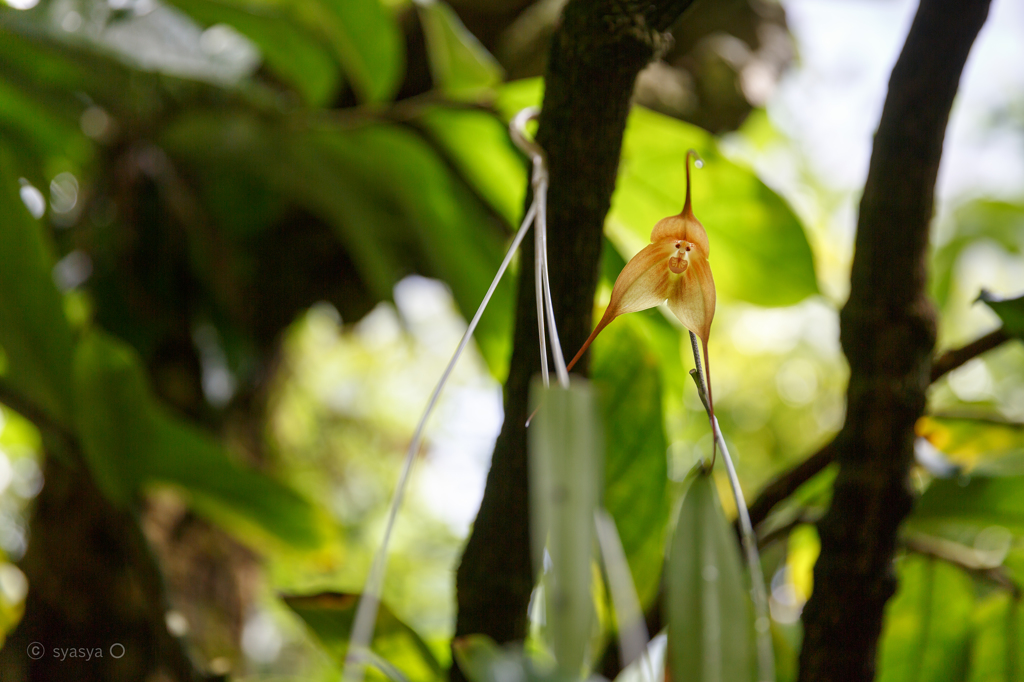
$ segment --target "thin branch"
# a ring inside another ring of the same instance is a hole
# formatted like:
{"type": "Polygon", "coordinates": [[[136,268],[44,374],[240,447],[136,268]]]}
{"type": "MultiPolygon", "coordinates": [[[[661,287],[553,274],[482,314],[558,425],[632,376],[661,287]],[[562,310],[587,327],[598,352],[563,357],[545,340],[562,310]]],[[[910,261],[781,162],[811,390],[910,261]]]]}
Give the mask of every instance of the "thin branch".
{"type": "Polygon", "coordinates": [[[755,527],[764,521],[772,509],[779,503],[791,496],[798,488],[824,469],[834,460],[836,448],[834,440],[799,464],[779,476],[766,486],[748,508],[751,522],[755,527]]]}
{"type": "Polygon", "coordinates": [[[1000,345],[1011,338],[1001,327],[961,348],[951,350],[944,353],[933,363],[931,371],[931,383],[935,382],[947,373],[961,366],[970,360],[1000,345]]]}
{"type": "Polygon", "coordinates": [[[1013,579],[1001,564],[989,561],[978,551],[958,543],[917,533],[905,537],[904,543],[908,551],[941,560],[954,565],[971,574],[985,579],[996,584],[1011,593],[1014,599],[1021,599],[1023,590],[1013,579]]]}

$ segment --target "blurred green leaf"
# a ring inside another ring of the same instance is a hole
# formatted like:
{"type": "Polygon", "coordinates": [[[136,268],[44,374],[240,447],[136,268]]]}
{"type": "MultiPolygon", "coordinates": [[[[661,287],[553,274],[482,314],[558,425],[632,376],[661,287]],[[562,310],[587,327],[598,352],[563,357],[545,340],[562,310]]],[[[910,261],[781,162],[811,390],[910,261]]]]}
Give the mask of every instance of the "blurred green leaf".
{"type": "Polygon", "coordinates": [[[1001,299],[983,289],[978,299],[984,302],[997,314],[1003,323],[1003,329],[1008,335],[1024,339],[1024,295],[1013,299],[1001,299]]]}
{"type": "Polygon", "coordinates": [[[980,419],[955,418],[924,416],[914,425],[917,435],[926,439],[952,462],[974,472],[985,474],[1006,474],[1013,473],[1024,474],[1024,460],[1019,456],[1024,455],[1024,425],[980,419]]]}
{"type": "Polygon", "coordinates": [[[812,254],[801,224],[789,206],[751,171],[725,159],[712,135],[702,129],[639,107],[634,107],[628,120],[617,187],[608,220],[609,236],[627,258],[647,244],[654,225],[662,218],[679,213],[682,208],[686,185],[685,153],[691,148],[698,150],[705,162],[704,169],[693,171],[692,191],[694,212],[706,229],[710,240],[710,258],[718,295],[766,306],[791,305],[818,292],[812,254]]]}
{"type": "Polygon", "coordinates": [[[528,176],[525,160],[512,145],[505,124],[488,112],[432,107],[418,121],[450,156],[462,175],[479,194],[512,226],[517,226],[521,220],[528,176]]]}
{"type": "Polygon", "coordinates": [[[591,376],[600,394],[605,431],[604,505],[614,518],[641,602],[648,605],[657,593],[664,550],[665,530],[670,510],[667,488],[667,445],[663,429],[662,386],[658,357],[651,348],[639,325],[633,323],[632,316],[625,316],[606,329],[594,343],[591,376]]]}
{"type": "Polygon", "coordinates": [[[287,5],[239,0],[171,0],[173,4],[204,26],[222,23],[231,26],[258,46],[268,69],[286,83],[293,86],[308,104],[326,106],[337,93],[341,80],[340,70],[328,47],[316,39],[312,33],[292,21],[287,5]]]}
{"type": "Polygon", "coordinates": [[[71,419],[72,391],[71,374],[73,350],[72,335],[64,314],[62,301],[52,278],[53,261],[40,224],[29,213],[19,194],[20,188],[13,156],[5,146],[0,143],[0,344],[5,356],[4,380],[15,390],[60,422],[67,424],[71,419]]]}
{"type": "Polygon", "coordinates": [[[544,579],[546,624],[559,671],[570,679],[580,675],[595,613],[591,591],[592,561],[595,536],[594,515],[599,499],[599,479],[602,468],[602,432],[590,383],[574,378],[569,388],[545,388],[538,378],[531,386],[531,402],[537,412],[529,431],[529,457],[531,528],[534,561],[538,574],[544,570],[545,545],[551,566],[544,579]]]}
{"type": "Polygon", "coordinates": [[[953,218],[953,233],[933,251],[930,265],[931,291],[939,306],[944,306],[950,293],[957,263],[961,254],[972,245],[984,241],[994,242],[1012,253],[1021,253],[1024,249],[1024,205],[986,199],[981,199],[966,204],[956,209],[953,218]]]}
{"type": "Polygon", "coordinates": [[[317,0],[319,1],[298,4],[296,11],[300,12],[310,27],[319,27],[332,43],[358,97],[365,102],[383,102],[391,99],[399,87],[403,76],[405,59],[403,38],[394,16],[379,0],[317,0]]]}
{"type": "Polygon", "coordinates": [[[455,12],[441,0],[416,0],[426,40],[431,72],[436,87],[452,98],[461,99],[477,99],[499,84],[502,79],[502,70],[495,59],[465,27],[455,12]]]}
{"type": "MultiPolygon", "coordinates": [[[[169,153],[197,166],[213,161],[249,167],[289,200],[330,223],[351,255],[371,291],[382,300],[390,298],[394,284],[412,272],[442,278],[450,287],[463,315],[470,318],[479,304],[504,255],[507,233],[419,136],[405,128],[389,124],[367,124],[356,128],[324,126],[311,131],[296,131],[287,126],[274,127],[245,116],[212,113],[182,118],[161,140],[169,153]]],[[[512,284],[508,279],[497,288],[488,311],[481,319],[475,338],[494,375],[504,376],[510,340],[512,284]]]]}
{"type": "Polygon", "coordinates": [[[82,337],[75,356],[76,422],[84,454],[100,489],[112,500],[123,505],[130,503],[143,483],[167,483],[182,487],[195,507],[212,519],[244,532],[259,529],[297,548],[316,548],[324,539],[325,521],[315,508],[293,491],[261,473],[236,465],[217,441],[189,424],[166,413],[151,396],[139,358],[128,345],[95,330],[82,337]]]}
{"type": "Polygon", "coordinates": [[[886,606],[883,630],[879,643],[879,682],[952,682],[966,679],[969,654],[971,627],[970,617],[974,607],[974,589],[970,578],[961,570],[945,562],[917,555],[908,555],[901,560],[899,568],[899,590],[886,606]]]}
{"type": "Polygon", "coordinates": [[[967,678],[968,682],[1024,682],[1024,613],[1019,600],[1006,593],[997,593],[990,596],[978,604],[972,619],[975,632],[971,643],[970,660],[970,672],[967,678]]]}
{"type": "Polygon", "coordinates": [[[698,469],[682,503],[670,549],[667,572],[667,602],[670,668],[673,680],[692,680],[696,682],[748,682],[754,678],[755,666],[752,605],[745,582],[736,537],[723,514],[711,474],[698,469]]]}
{"type": "Polygon", "coordinates": [[[998,525],[1019,531],[1024,530],[1024,476],[993,477],[981,475],[971,475],[957,478],[933,480],[918,502],[909,520],[910,523],[934,524],[939,523],[955,523],[986,526],[998,525]]]}
{"type": "MultiPolygon", "coordinates": [[[[413,629],[398,618],[385,603],[380,602],[371,650],[401,672],[411,682],[429,682],[446,680],[445,672],[427,645],[413,629]]],[[[284,595],[283,600],[295,613],[299,615],[339,664],[344,662],[360,596],[356,594],[324,592],[312,595],[284,595]]]]}

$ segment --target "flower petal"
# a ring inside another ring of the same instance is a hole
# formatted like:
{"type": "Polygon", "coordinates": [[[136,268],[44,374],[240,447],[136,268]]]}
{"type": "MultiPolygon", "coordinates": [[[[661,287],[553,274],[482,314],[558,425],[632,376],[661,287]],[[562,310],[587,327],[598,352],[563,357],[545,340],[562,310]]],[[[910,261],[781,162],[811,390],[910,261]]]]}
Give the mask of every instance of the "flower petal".
{"type": "Polygon", "coordinates": [[[668,307],[684,326],[695,333],[706,344],[708,340],[716,306],[716,291],[709,263],[706,259],[697,254],[691,254],[689,267],[673,284],[668,296],[668,307]]]}
{"type": "Polygon", "coordinates": [[[671,284],[670,272],[668,264],[669,259],[675,251],[674,242],[670,240],[648,245],[634,256],[621,271],[614,284],[608,310],[613,317],[626,313],[644,310],[661,304],[669,295],[671,284]]]}
{"type": "Polygon", "coordinates": [[[594,338],[616,317],[621,314],[643,310],[659,305],[667,298],[672,287],[672,276],[669,269],[669,259],[676,251],[674,241],[670,240],[646,246],[631,259],[619,274],[614,284],[610,302],[604,314],[584,344],[567,366],[567,371],[573,367],[590,345],[594,338]]]}

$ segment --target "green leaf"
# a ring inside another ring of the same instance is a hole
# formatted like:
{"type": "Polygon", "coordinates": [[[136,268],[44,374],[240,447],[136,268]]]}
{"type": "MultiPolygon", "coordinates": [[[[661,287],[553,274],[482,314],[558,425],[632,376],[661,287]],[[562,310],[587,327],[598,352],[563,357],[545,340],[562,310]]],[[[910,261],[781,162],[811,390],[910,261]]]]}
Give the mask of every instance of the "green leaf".
{"type": "Polygon", "coordinates": [[[980,199],[966,204],[956,209],[952,218],[953,232],[939,244],[932,255],[930,266],[930,290],[940,307],[945,306],[952,288],[957,263],[962,253],[972,245],[985,241],[994,242],[1011,253],[1021,253],[1024,248],[1024,241],[1021,237],[1024,232],[1024,205],[986,199],[980,199]]]}
{"type": "MultiPolygon", "coordinates": [[[[196,167],[212,161],[250,168],[290,202],[303,207],[333,227],[371,291],[380,299],[390,298],[394,284],[413,272],[442,279],[448,284],[463,315],[468,318],[475,312],[503,257],[508,238],[507,231],[453,174],[421,137],[407,129],[389,124],[370,124],[356,128],[324,126],[312,131],[286,126],[274,127],[250,117],[214,113],[184,117],[161,138],[166,150],[196,167]]],[[[513,284],[509,278],[498,287],[474,337],[495,376],[504,376],[510,342],[513,284]]]]}
{"type": "Polygon", "coordinates": [[[696,149],[706,161],[702,170],[692,170],[692,192],[694,212],[707,231],[710,243],[710,259],[718,295],[766,306],[791,305],[818,292],[812,253],[799,219],[782,199],[757,178],[753,172],[726,159],[711,135],[698,127],[634,106],[627,123],[618,182],[606,228],[611,239],[627,258],[649,243],[650,232],[658,220],[680,212],[686,191],[685,160],[687,149],[696,149]]]}
{"type": "Polygon", "coordinates": [[[556,668],[552,668],[524,653],[522,649],[514,644],[498,647],[491,638],[484,635],[470,635],[457,638],[452,642],[452,650],[460,669],[471,682],[510,682],[514,680],[522,682],[572,682],[579,679],[579,675],[565,675],[556,668]]]}
{"type": "MultiPolygon", "coordinates": [[[[415,631],[396,616],[385,603],[380,602],[371,650],[382,659],[395,667],[411,682],[447,680],[445,673],[428,646],[415,631]]],[[[285,595],[282,600],[304,621],[339,664],[344,662],[360,596],[356,594],[326,592],[313,595],[285,595]]]]}
{"type": "Polygon", "coordinates": [[[595,537],[594,513],[598,503],[602,454],[602,433],[590,384],[584,380],[574,378],[569,388],[544,388],[539,378],[531,386],[531,404],[536,406],[537,413],[529,430],[529,458],[531,525],[534,562],[538,573],[542,572],[545,543],[551,566],[544,578],[546,623],[558,669],[565,676],[572,678],[580,676],[594,617],[591,583],[593,550],[595,537]]]}
{"type": "Polygon", "coordinates": [[[878,682],[952,682],[966,679],[971,629],[971,616],[974,606],[974,590],[970,578],[960,569],[941,561],[917,555],[909,555],[901,560],[899,568],[899,590],[886,607],[883,629],[879,644],[878,682]]]}
{"type": "Polygon", "coordinates": [[[19,182],[12,154],[0,143],[0,342],[5,358],[4,382],[60,423],[68,424],[71,418],[72,392],[71,374],[73,350],[72,335],[63,311],[62,300],[51,275],[53,260],[44,238],[40,223],[31,216],[21,199],[19,182]]]}
{"type": "Polygon", "coordinates": [[[189,496],[195,509],[245,536],[255,529],[299,548],[314,548],[322,544],[326,522],[317,510],[295,492],[261,473],[237,465],[215,439],[163,410],[151,395],[138,355],[124,343],[95,330],[82,337],[75,356],[74,376],[76,385],[76,423],[85,458],[101,490],[115,503],[129,505],[145,482],[177,485],[189,496]]]}
{"type": "Polygon", "coordinates": [[[465,27],[454,11],[445,3],[440,0],[417,0],[417,5],[426,40],[431,72],[435,86],[451,97],[457,99],[478,99],[498,85],[502,79],[502,69],[494,58],[465,27]]]}
{"type": "Polygon", "coordinates": [[[336,94],[341,81],[341,72],[329,48],[303,27],[294,22],[286,6],[277,6],[264,2],[246,2],[238,0],[172,0],[172,4],[188,14],[199,23],[205,26],[221,23],[230,25],[259,47],[268,70],[295,89],[311,105],[327,105],[336,94]]]}
{"type": "Polygon", "coordinates": [[[1024,682],[1024,614],[1020,601],[1005,593],[992,594],[979,604],[972,619],[975,632],[971,642],[969,682],[1024,682]]]}
{"type": "Polygon", "coordinates": [[[918,502],[909,520],[912,524],[927,524],[929,528],[937,523],[955,523],[979,526],[999,525],[1024,532],[1024,476],[993,477],[981,475],[972,475],[965,477],[933,480],[918,502]]]}
{"type": "Polygon", "coordinates": [[[1017,338],[1024,339],[1024,295],[1013,299],[999,299],[986,290],[982,290],[979,299],[987,304],[1000,318],[1003,323],[1003,329],[1009,335],[1017,338]]]}
{"type": "Polygon", "coordinates": [[[521,220],[528,176],[524,157],[518,153],[511,142],[505,125],[492,114],[478,111],[433,107],[426,112],[418,121],[450,156],[461,174],[480,195],[512,226],[517,226],[521,220]]]}
{"type": "Polygon", "coordinates": [[[296,9],[310,28],[318,28],[331,43],[359,99],[364,102],[383,102],[391,99],[400,85],[404,69],[404,41],[394,16],[379,0],[318,0],[314,2],[299,4],[296,9]]]}
{"type": "Polygon", "coordinates": [[[657,593],[664,553],[665,528],[669,518],[670,506],[667,491],[667,445],[663,427],[662,384],[658,357],[651,347],[640,325],[633,323],[632,316],[625,316],[603,332],[594,344],[591,375],[600,395],[605,431],[604,505],[614,518],[641,602],[648,605],[657,593]]]}
{"type": "Polygon", "coordinates": [[[738,545],[732,529],[724,517],[711,474],[699,468],[682,502],[670,550],[667,571],[667,602],[670,668],[673,680],[692,680],[696,682],[748,682],[754,679],[755,664],[752,605],[745,583],[738,545]]]}

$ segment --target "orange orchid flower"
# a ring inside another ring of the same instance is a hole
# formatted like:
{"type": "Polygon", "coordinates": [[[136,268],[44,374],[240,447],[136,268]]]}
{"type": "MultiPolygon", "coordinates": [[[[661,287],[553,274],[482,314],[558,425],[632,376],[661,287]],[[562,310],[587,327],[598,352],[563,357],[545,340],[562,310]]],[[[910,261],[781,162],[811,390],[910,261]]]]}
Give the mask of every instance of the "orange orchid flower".
{"type": "Polygon", "coordinates": [[[709,244],[705,230],[692,212],[690,186],[690,157],[698,155],[691,149],[686,156],[686,193],[684,207],[680,213],[660,220],[653,229],[650,243],[629,261],[615,281],[609,305],[594,330],[567,367],[571,369],[588,348],[596,336],[617,316],[654,307],[666,301],[669,308],[682,324],[702,340],[711,422],[714,431],[714,418],[708,358],[708,339],[716,305],[716,291],[709,263],[709,244]]]}

